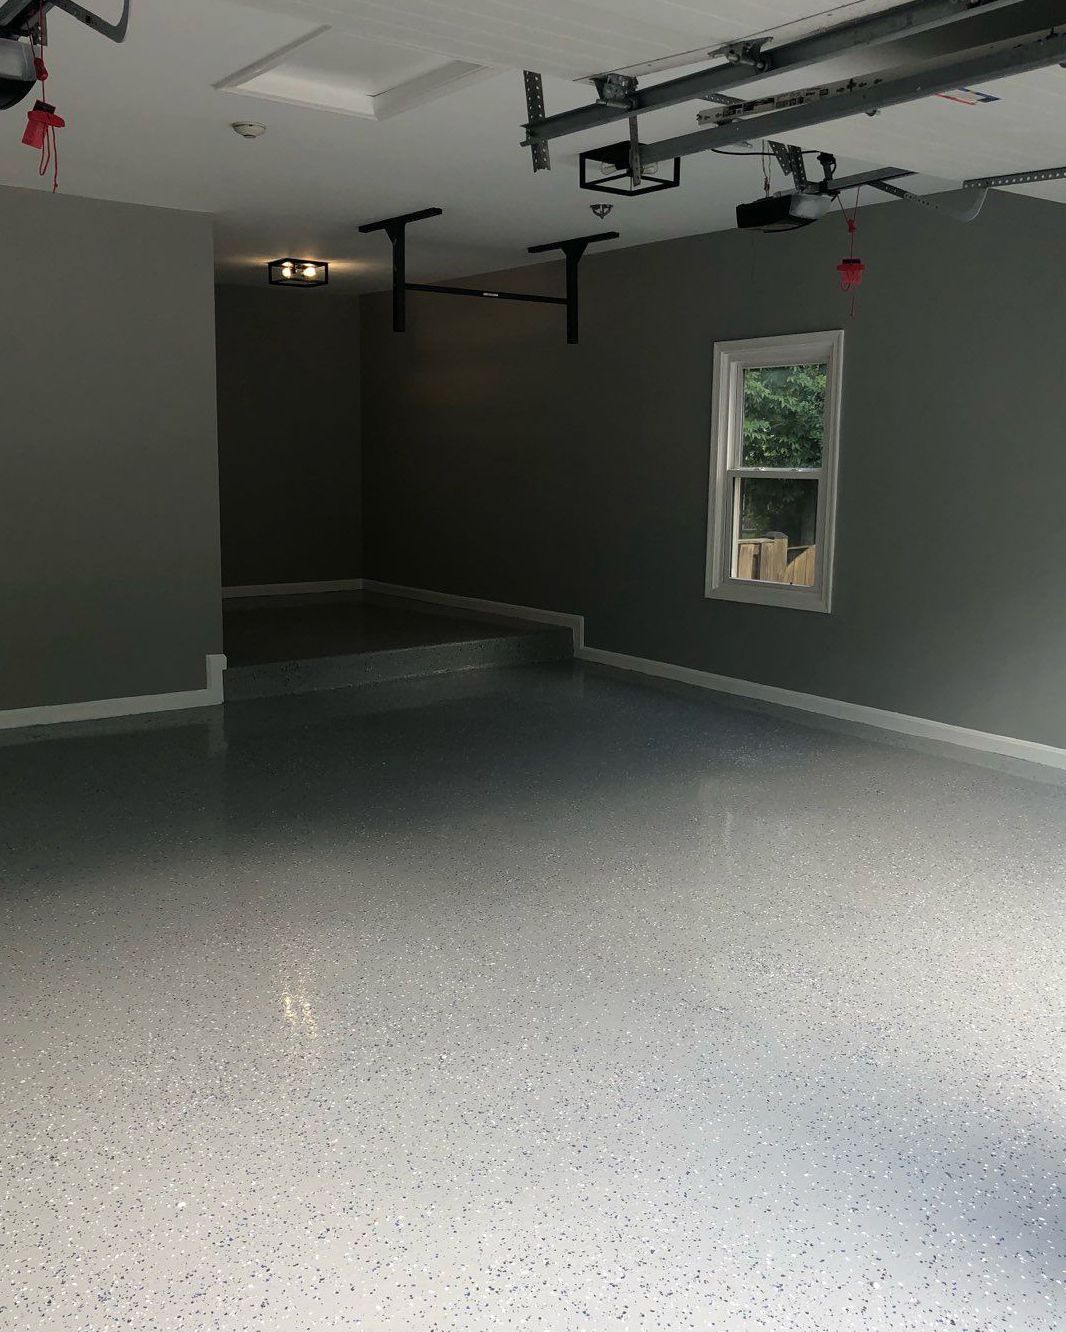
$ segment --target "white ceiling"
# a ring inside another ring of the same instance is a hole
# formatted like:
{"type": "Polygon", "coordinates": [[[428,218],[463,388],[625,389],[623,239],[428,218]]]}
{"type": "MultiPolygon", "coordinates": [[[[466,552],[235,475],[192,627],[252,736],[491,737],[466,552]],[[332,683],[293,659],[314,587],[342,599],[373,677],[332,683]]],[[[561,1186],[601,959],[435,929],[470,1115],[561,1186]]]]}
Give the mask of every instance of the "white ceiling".
{"type": "MultiPolygon", "coordinates": [[[[508,68],[529,69],[571,80],[692,49],[704,44],[708,49],[733,38],[787,28],[791,37],[810,27],[811,0],[621,0],[425,0],[253,0],[263,8],[307,17],[309,22],[325,22],[338,29],[349,28],[378,39],[417,46],[425,45],[455,58],[508,68]]],[[[892,0],[852,0],[846,3],[821,5],[823,12],[848,11],[849,16],[888,7],[892,0]]]]}
{"type": "Polygon", "coordinates": [[[353,80],[373,95],[378,95],[400,84],[428,73],[441,63],[441,58],[431,52],[408,46],[399,46],[363,37],[356,33],[326,28],[320,35],[291,52],[285,65],[309,76],[323,74],[330,80],[342,85],[353,80]]]}
{"type": "MultiPolygon", "coordinates": [[[[524,263],[526,246],[600,228],[576,179],[576,153],[622,136],[617,127],[553,144],[554,171],[533,176],[520,140],[525,111],[521,67],[555,71],[544,80],[549,112],[584,104],[591,94],[575,77],[788,24],[793,37],[812,0],[336,0],[134,0],[128,43],[116,47],[57,11],[51,21],[50,94],[69,124],[61,134],[61,188],[68,193],[214,213],[219,265],[224,280],[264,282],[263,263],[286,253],[332,261],[334,290],[379,288],[388,277],[388,246],[381,236],[359,236],[357,224],[428,206],[442,206],[446,214],[411,233],[410,272],[415,279],[456,276],[524,263]],[[214,86],[325,25],[332,31],[295,54],[295,75],[374,96],[456,60],[500,69],[473,82],[458,82],[419,106],[377,120],[274,101],[214,86]],[[235,120],[260,120],[268,132],[255,142],[238,138],[228,126],[235,120]]],[[[1001,101],[974,108],[936,99],[804,133],[803,144],[837,151],[843,171],[887,162],[925,172],[921,186],[935,188],[980,172],[1066,163],[1066,72],[1056,69],[996,83],[1001,101]]],[[[682,189],[618,204],[608,223],[627,245],[732,226],[734,206],[762,190],[758,160],[705,155],[684,160],[682,189]]],[[[0,182],[38,187],[34,155],[20,144],[23,107],[0,115],[0,182]]],[[[656,113],[642,121],[642,136],[651,140],[694,128],[696,104],[656,113]]],[[[1066,200],[1061,182],[1032,191],[1066,200]]],[[[788,79],[796,86],[822,78],[821,69],[788,79]]],[[[884,8],[884,0],[863,0],[845,10],[884,8]]]]}

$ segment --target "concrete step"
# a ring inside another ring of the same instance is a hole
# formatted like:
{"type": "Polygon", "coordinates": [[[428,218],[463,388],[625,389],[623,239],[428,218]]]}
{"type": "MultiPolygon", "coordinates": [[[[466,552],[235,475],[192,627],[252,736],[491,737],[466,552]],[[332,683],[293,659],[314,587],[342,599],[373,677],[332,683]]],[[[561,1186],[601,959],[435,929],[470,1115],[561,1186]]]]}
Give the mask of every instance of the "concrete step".
{"type": "Polygon", "coordinates": [[[350,654],[233,666],[225,672],[225,699],[231,701],[311,692],[450,672],[562,660],[573,656],[572,634],[568,628],[534,626],[527,631],[510,632],[463,641],[442,642],[350,654]]]}

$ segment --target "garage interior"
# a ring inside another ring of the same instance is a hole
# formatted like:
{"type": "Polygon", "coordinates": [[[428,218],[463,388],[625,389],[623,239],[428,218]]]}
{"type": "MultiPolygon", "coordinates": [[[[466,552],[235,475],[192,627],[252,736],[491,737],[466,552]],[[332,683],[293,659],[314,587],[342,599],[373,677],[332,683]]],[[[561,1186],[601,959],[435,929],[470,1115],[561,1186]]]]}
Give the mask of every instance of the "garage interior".
{"type": "Polygon", "coordinates": [[[712,1329],[716,1332],[1058,1332],[1066,1323],[1066,751],[1062,363],[1066,334],[1066,0],[864,0],[816,12],[803,0],[101,0],[0,0],[0,214],[6,322],[0,450],[0,991],[8,1023],[0,1059],[0,1326],[13,1332],[712,1329]]]}

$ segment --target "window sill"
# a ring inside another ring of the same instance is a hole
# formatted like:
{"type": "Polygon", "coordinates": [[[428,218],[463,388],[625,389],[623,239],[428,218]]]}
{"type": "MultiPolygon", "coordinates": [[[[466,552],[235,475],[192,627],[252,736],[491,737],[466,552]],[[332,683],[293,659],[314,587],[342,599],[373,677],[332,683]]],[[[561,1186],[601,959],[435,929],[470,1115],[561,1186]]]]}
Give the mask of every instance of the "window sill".
{"type": "Polygon", "coordinates": [[[818,589],[799,590],[793,586],[733,579],[727,579],[714,586],[708,587],[705,592],[705,598],[771,606],[829,614],[830,610],[828,598],[818,589]]]}

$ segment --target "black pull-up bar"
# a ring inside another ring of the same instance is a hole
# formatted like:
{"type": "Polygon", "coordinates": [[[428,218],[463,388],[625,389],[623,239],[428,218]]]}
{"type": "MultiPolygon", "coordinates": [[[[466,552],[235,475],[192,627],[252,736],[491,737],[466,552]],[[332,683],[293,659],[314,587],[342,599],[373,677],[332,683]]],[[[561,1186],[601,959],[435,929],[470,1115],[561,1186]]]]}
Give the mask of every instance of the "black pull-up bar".
{"type": "Polygon", "coordinates": [[[361,233],[385,231],[393,247],[393,327],[395,332],[404,332],[406,328],[406,295],[409,291],[565,306],[567,314],[567,343],[576,344],[579,339],[579,289],[578,270],[580,261],[589,245],[599,241],[617,239],[620,233],[612,231],[529,247],[528,252],[534,254],[558,250],[563,253],[566,264],[566,296],[555,296],[486,290],[446,285],[410,283],[406,279],[406,229],[409,224],[442,215],[443,209],[430,208],[358,227],[361,233]]]}

